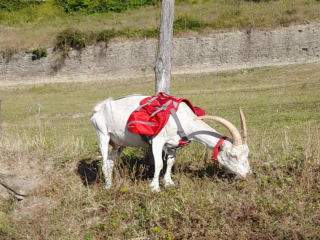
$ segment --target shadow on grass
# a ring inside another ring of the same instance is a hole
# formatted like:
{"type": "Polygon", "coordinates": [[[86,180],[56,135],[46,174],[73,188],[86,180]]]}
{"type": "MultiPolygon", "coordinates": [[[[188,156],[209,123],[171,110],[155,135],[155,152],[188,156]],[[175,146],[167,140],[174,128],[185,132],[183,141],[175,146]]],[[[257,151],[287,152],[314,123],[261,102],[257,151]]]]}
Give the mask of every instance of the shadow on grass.
{"type": "Polygon", "coordinates": [[[220,169],[219,164],[213,163],[215,164],[205,166],[202,168],[194,169],[191,164],[186,166],[181,167],[180,173],[181,172],[183,172],[185,174],[189,174],[193,177],[202,179],[206,177],[206,178],[210,178],[227,179],[230,181],[232,181],[235,179],[236,175],[228,173],[226,174],[224,169],[220,169]]]}
{"type": "Polygon", "coordinates": [[[79,174],[82,181],[85,186],[90,185],[94,183],[99,183],[100,181],[101,169],[99,160],[94,160],[93,162],[91,158],[87,159],[80,160],[78,165],[77,172],[79,174]]]}
{"type": "MultiPolygon", "coordinates": [[[[114,170],[118,171],[122,176],[129,175],[133,181],[137,179],[143,180],[152,179],[154,171],[154,166],[149,164],[149,159],[146,157],[142,158],[134,157],[136,156],[130,157],[125,156],[120,158],[117,163],[114,170]]],[[[79,161],[78,166],[76,171],[79,175],[84,185],[88,186],[89,185],[101,182],[103,178],[101,168],[101,160],[94,160],[87,158],[88,159],[83,159],[79,161]]]]}
{"type": "Polygon", "coordinates": [[[145,152],[142,156],[128,155],[122,155],[118,162],[117,167],[118,170],[120,174],[124,176],[127,175],[132,179],[132,181],[138,180],[142,181],[150,179],[152,179],[154,174],[154,169],[155,171],[154,165],[150,165],[150,158],[148,152],[145,152]]]}
{"type": "MultiPolygon", "coordinates": [[[[115,170],[118,171],[121,176],[129,176],[133,182],[137,180],[141,181],[152,179],[154,174],[154,165],[150,165],[150,159],[147,153],[145,156],[126,155],[121,157],[115,167],[115,170]]],[[[190,164],[181,165],[177,163],[172,167],[172,174],[177,174],[178,172],[189,175],[193,178],[212,178],[227,179],[232,182],[235,178],[235,175],[231,174],[225,174],[224,170],[219,168],[218,164],[207,165],[202,168],[200,166],[196,169],[190,164]]],[[[77,172],[79,174],[84,185],[90,185],[96,183],[100,183],[102,178],[101,165],[101,160],[84,159],[79,161],[77,172]]],[[[167,162],[163,160],[163,169],[161,172],[161,178],[164,174],[167,166],[167,162]]]]}

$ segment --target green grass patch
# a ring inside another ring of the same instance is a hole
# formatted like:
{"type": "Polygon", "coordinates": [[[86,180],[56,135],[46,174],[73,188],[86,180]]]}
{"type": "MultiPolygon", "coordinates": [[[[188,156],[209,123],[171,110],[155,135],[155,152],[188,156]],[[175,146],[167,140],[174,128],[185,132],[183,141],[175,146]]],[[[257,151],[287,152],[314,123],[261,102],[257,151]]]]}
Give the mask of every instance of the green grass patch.
{"type": "Polygon", "coordinates": [[[161,1],[157,0],[117,0],[119,1],[111,0],[103,0],[105,1],[97,0],[54,0],[55,4],[62,7],[66,13],[83,12],[91,13],[94,12],[121,12],[125,11],[129,9],[135,9],[144,6],[156,5],[161,1]]]}
{"type": "Polygon", "coordinates": [[[42,3],[42,1],[32,1],[14,0],[0,0],[0,9],[2,9],[9,12],[13,12],[18,11],[25,8],[30,8],[41,5],[42,3]]]}

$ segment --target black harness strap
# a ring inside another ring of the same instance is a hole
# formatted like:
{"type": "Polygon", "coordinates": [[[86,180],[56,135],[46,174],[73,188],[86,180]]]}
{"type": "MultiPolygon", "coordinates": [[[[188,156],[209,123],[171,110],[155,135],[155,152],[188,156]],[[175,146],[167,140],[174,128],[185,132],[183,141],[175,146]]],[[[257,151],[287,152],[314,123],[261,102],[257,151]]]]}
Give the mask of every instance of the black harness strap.
{"type": "MultiPolygon", "coordinates": [[[[177,127],[177,134],[179,135],[181,139],[179,143],[180,147],[177,149],[179,149],[183,146],[187,145],[189,142],[188,138],[185,132],[184,131],[179,119],[174,108],[173,107],[170,111],[172,116],[176,123],[177,127]]],[[[150,164],[150,165],[154,165],[154,158],[152,150],[152,136],[150,136],[140,135],[143,141],[146,141],[144,142],[148,143],[148,153],[150,164]]],[[[157,111],[154,113],[152,114],[155,115],[158,111],[162,110],[165,110],[170,104],[172,101],[170,100],[165,104],[157,111]]],[[[142,106],[145,106],[150,104],[156,98],[153,98],[146,103],[146,104],[139,106],[136,111],[139,111],[142,106]]]]}
{"type": "Polygon", "coordinates": [[[154,156],[152,150],[152,136],[150,136],[140,135],[142,140],[147,143],[148,143],[148,153],[149,163],[150,165],[154,165],[154,156]]]}

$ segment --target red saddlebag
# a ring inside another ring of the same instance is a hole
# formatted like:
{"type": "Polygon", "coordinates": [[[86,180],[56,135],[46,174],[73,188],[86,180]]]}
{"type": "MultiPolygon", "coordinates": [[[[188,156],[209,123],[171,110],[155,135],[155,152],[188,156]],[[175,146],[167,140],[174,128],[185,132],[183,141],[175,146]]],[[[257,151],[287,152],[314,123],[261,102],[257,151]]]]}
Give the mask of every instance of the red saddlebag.
{"type": "Polygon", "coordinates": [[[130,116],[127,122],[127,129],[131,132],[138,134],[151,136],[154,135],[158,134],[168,121],[170,115],[164,110],[162,110],[158,112],[152,116],[154,112],[158,111],[158,108],[148,105],[146,105],[139,110],[141,111],[134,111],[130,116]]]}
{"type": "Polygon", "coordinates": [[[180,103],[183,101],[194,111],[197,116],[203,116],[205,113],[205,111],[198,107],[194,107],[190,101],[186,99],[171,96],[161,92],[156,96],[151,96],[144,99],[140,102],[140,106],[131,114],[127,122],[127,127],[128,131],[132,132],[137,134],[150,136],[158,134],[168,121],[170,114],[171,109],[175,109],[177,111],[180,103]]]}

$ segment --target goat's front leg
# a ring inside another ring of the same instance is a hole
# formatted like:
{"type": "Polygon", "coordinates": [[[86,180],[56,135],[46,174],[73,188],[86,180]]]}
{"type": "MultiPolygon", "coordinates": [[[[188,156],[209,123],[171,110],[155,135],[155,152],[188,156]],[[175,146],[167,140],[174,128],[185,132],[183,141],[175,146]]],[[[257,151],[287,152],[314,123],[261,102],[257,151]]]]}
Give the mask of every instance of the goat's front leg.
{"type": "Polygon", "coordinates": [[[171,178],[171,171],[175,161],[175,157],[176,151],[172,150],[168,150],[167,153],[167,166],[165,175],[163,180],[166,187],[172,185],[173,187],[174,183],[171,178]]]}
{"type": "Polygon", "coordinates": [[[152,150],[154,158],[155,166],[155,170],[153,179],[150,185],[152,191],[160,192],[159,179],[160,171],[162,170],[163,166],[162,152],[164,144],[165,143],[163,139],[154,138],[152,144],[152,150]]]}

